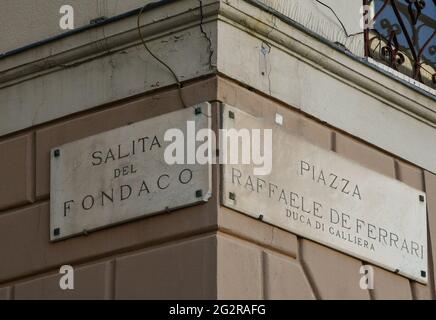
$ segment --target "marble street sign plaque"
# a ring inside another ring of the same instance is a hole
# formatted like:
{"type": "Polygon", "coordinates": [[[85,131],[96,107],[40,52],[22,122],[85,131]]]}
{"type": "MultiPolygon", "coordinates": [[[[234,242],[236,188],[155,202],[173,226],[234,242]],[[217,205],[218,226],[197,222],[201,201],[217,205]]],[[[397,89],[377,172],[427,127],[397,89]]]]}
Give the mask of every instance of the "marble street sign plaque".
{"type": "Polygon", "coordinates": [[[227,164],[223,166],[222,200],[224,205],[283,229],[333,248],[337,250],[423,283],[427,283],[427,246],[426,203],[425,194],[394,179],[368,169],[333,152],[323,149],[285,131],[284,127],[274,123],[274,119],[256,118],[235,108],[226,105],[223,110],[223,129],[240,128],[272,129],[272,171],[268,176],[253,175],[253,165],[227,164]]]}
{"type": "Polygon", "coordinates": [[[210,106],[207,102],[197,106],[166,114],[96,135],[55,148],[51,152],[51,193],[50,240],[58,240],[146,216],[193,205],[207,201],[211,195],[211,165],[190,164],[186,165],[178,164],[168,165],[164,159],[165,148],[170,142],[164,141],[164,135],[167,129],[180,129],[186,136],[188,120],[195,123],[195,130],[206,129],[211,127],[210,106]]]}

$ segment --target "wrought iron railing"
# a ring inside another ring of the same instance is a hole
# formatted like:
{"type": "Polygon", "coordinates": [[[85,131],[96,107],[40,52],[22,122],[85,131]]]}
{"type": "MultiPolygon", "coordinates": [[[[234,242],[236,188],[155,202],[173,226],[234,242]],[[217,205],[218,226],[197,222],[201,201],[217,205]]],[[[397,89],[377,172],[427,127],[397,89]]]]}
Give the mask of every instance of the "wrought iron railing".
{"type": "Polygon", "coordinates": [[[373,15],[372,20],[368,17],[365,22],[369,28],[365,28],[365,55],[377,61],[381,62],[413,79],[436,89],[436,0],[364,0],[365,5],[373,8],[373,15]]]}

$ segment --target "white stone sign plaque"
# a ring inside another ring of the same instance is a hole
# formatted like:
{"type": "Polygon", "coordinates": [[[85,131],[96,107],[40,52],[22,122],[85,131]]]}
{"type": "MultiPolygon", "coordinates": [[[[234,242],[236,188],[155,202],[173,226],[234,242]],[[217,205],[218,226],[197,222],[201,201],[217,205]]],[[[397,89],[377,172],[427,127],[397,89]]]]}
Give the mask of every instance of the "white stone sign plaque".
{"type": "Polygon", "coordinates": [[[50,240],[58,240],[85,233],[123,222],[204,202],[211,197],[211,164],[178,164],[168,165],[164,158],[165,147],[172,143],[163,139],[167,129],[179,129],[185,136],[189,135],[188,131],[193,128],[197,130],[211,128],[210,104],[204,103],[197,106],[170,113],[96,135],[55,148],[51,152],[51,189],[50,240]]]}
{"type": "Polygon", "coordinates": [[[423,283],[427,283],[427,239],[425,194],[394,179],[372,171],[331,151],[325,150],[289,133],[273,119],[258,118],[226,105],[223,109],[223,129],[272,129],[272,172],[264,176],[253,174],[254,165],[230,164],[223,165],[222,202],[226,206],[301,236],[318,242],[360,259],[423,283]]]}

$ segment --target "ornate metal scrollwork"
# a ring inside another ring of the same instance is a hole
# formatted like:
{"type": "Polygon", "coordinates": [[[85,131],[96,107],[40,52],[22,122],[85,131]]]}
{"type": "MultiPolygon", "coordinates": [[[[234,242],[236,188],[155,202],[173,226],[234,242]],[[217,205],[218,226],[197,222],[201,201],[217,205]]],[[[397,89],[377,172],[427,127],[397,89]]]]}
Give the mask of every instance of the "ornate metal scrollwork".
{"type": "Polygon", "coordinates": [[[365,30],[365,35],[366,55],[389,66],[394,69],[407,75],[412,78],[436,89],[436,0],[365,0],[365,4],[374,6],[373,28],[365,30]]]}

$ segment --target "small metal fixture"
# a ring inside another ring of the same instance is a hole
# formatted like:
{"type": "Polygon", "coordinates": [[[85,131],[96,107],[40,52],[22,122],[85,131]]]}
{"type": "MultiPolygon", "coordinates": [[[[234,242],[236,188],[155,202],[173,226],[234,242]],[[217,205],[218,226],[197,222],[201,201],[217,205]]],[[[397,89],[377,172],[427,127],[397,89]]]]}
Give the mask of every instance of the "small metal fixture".
{"type": "Polygon", "coordinates": [[[275,119],[275,123],[278,125],[282,126],[283,124],[283,116],[281,114],[277,113],[276,112],[275,119]]]}

